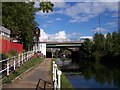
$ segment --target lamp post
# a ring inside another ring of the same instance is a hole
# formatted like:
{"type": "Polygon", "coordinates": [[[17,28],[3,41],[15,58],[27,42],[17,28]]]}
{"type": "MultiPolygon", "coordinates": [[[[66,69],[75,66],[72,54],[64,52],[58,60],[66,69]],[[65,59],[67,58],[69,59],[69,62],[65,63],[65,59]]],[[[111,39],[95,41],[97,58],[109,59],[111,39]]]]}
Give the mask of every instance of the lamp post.
{"type": "Polygon", "coordinates": [[[18,40],[19,43],[22,44],[23,44],[22,41],[22,31],[19,31],[18,40]]]}
{"type": "Polygon", "coordinates": [[[40,30],[37,26],[35,29],[35,35],[36,39],[35,43],[37,44],[37,52],[38,50],[38,46],[40,34],[40,30]]]}

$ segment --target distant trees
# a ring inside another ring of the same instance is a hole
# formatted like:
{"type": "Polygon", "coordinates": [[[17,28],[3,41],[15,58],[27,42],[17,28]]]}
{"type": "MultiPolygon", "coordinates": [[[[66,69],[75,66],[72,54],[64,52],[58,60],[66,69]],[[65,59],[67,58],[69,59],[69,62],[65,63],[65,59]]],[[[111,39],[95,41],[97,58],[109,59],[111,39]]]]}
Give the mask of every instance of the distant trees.
{"type": "Polygon", "coordinates": [[[91,58],[95,60],[100,60],[104,58],[107,59],[114,59],[119,60],[120,58],[120,33],[114,32],[112,34],[108,33],[106,36],[106,38],[103,34],[99,34],[97,33],[94,35],[93,42],[89,41],[91,40],[86,39],[82,45],[82,50],[79,51],[83,53],[82,55],[86,58],[84,59],[89,59],[91,58]]]}
{"type": "Polygon", "coordinates": [[[35,13],[40,10],[43,10],[41,11],[46,12],[53,11],[53,9],[52,9],[54,5],[50,2],[41,2],[40,4],[40,8],[35,8],[34,6],[34,2],[27,2],[29,3],[23,2],[3,2],[2,5],[2,26],[3,26],[11,30],[11,37],[19,40],[23,45],[25,50],[28,50],[28,47],[32,47],[33,45],[33,39],[35,27],[38,25],[36,21],[35,20],[35,13]]]}

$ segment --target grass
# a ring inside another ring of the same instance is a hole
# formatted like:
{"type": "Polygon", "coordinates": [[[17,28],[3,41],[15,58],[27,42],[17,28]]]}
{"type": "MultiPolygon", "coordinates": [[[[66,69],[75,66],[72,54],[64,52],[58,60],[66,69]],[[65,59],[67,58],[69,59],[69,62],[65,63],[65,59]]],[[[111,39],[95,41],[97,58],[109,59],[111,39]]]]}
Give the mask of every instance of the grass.
{"type": "Polygon", "coordinates": [[[18,76],[20,75],[27,70],[36,65],[40,63],[41,63],[42,59],[38,58],[33,58],[27,62],[19,68],[17,69],[16,70],[16,71],[12,73],[7,77],[3,78],[2,83],[5,84],[11,83],[12,81],[13,80],[18,76]]]}
{"type": "Polygon", "coordinates": [[[64,74],[65,73],[62,73],[61,80],[61,88],[63,89],[67,89],[74,90],[73,86],[72,86],[64,74]]]}

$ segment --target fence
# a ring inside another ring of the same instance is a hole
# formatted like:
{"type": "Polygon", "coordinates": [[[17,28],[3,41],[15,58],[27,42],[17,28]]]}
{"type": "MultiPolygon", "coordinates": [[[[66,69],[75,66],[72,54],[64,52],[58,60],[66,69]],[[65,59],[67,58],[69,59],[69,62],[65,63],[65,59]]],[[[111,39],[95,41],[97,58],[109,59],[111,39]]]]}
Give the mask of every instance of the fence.
{"type": "Polygon", "coordinates": [[[53,80],[54,90],[62,88],[61,87],[61,76],[62,72],[59,70],[58,69],[57,64],[55,64],[54,60],[53,63],[53,73],[52,71],[53,75],[53,80]]]}
{"type": "Polygon", "coordinates": [[[28,60],[33,57],[34,54],[33,51],[29,51],[21,54],[18,54],[18,56],[13,56],[15,57],[4,59],[6,60],[1,60],[0,63],[2,66],[1,68],[0,66],[0,75],[2,75],[2,77],[6,75],[8,76],[10,73],[11,72],[16,70],[16,68],[21,66],[22,65],[28,60]]]}
{"type": "Polygon", "coordinates": [[[20,53],[21,53],[23,49],[23,45],[18,43],[11,42],[7,40],[3,39],[0,39],[0,53],[8,53],[9,51],[14,49],[15,50],[20,53]]]}

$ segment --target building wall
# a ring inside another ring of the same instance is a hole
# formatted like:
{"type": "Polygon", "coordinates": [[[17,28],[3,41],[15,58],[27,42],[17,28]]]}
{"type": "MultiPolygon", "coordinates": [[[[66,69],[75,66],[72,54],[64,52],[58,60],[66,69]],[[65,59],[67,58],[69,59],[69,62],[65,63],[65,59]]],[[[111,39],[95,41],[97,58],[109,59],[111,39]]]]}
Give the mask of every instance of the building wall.
{"type": "Polygon", "coordinates": [[[11,50],[13,49],[17,51],[19,53],[21,53],[23,49],[23,45],[18,43],[10,42],[10,30],[9,30],[6,28],[2,26],[0,28],[0,54],[3,53],[7,53],[11,50]]]}
{"type": "Polygon", "coordinates": [[[4,39],[10,41],[10,30],[9,30],[6,28],[2,26],[0,28],[0,39],[4,39]]]}
{"type": "Polygon", "coordinates": [[[46,43],[40,43],[39,45],[39,49],[44,56],[46,56],[46,43]]]}
{"type": "Polygon", "coordinates": [[[38,47],[36,43],[35,46],[33,46],[33,51],[36,52],[41,52],[45,57],[46,55],[46,43],[40,43],[39,42],[38,47]]]}
{"type": "Polygon", "coordinates": [[[15,50],[19,53],[21,53],[23,49],[23,45],[21,44],[8,41],[9,40],[0,39],[0,53],[8,53],[9,51],[14,49],[15,50]]]}

